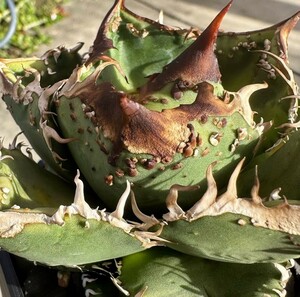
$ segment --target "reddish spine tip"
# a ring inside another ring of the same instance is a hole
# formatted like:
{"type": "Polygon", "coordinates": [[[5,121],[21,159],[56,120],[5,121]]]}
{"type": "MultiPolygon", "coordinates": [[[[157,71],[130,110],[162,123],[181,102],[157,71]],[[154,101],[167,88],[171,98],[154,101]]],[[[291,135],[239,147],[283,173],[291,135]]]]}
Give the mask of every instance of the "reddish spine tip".
{"type": "Polygon", "coordinates": [[[227,13],[231,6],[233,2],[233,0],[231,0],[219,13],[210,24],[202,33],[198,39],[201,40],[201,45],[202,43],[203,47],[206,45],[208,47],[214,44],[216,40],[221,23],[224,17],[227,13]],[[207,42],[202,42],[205,40],[207,42]]]}

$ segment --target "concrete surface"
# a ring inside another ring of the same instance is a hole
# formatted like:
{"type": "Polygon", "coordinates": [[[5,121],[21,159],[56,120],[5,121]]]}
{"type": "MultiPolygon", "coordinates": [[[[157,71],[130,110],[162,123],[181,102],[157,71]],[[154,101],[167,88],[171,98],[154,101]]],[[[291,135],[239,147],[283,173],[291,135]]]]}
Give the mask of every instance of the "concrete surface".
{"type": "MultiPolygon", "coordinates": [[[[81,41],[85,43],[82,53],[88,50],[92,44],[101,22],[107,11],[112,4],[114,0],[71,0],[64,6],[68,16],[56,24],[46,29],[53,38],[51,44],[43,45],[36,54],[38,56],[45,52],[47,49],[62,45],[70,47],[81,41]]],[[[227,4],[228,0],[137,0],[126,0],[126,6],[136,13],[157,20],[160,9],[164,11],[164,23],[170,25],[182,27],[196,26],[202,28],[206,27],[221,8],[227,4]]],[[[260,29],[271,25],[287,18],[300,10],[300,0],[235,0],[229,12],[226,16],[222,24],[221,28],[227,31],[244,31],[260,29]]],[[[3,102],[0,99],[0,136],[5,137],[6,143],[10,142],[15,134],[20,131],[16,124],[11,119],[9,114],[6,110],[3,102]]],[[[300,73],[300,24],[298,24],[291,34],[289,39],[290,43],[289,54],[290,62],[296,72],[300,73]]]]}

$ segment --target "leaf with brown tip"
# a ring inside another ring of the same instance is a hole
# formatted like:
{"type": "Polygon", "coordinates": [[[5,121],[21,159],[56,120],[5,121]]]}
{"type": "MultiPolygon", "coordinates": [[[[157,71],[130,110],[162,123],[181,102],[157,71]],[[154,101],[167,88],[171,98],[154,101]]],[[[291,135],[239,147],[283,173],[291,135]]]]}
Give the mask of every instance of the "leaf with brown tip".
{"type": "Polygon", "coordinates": [[[153,76],[147,84],[141,88],[141,98],[145,97],[150,94],[159,90],[170,82],[177,81],[182,82],[189,87],[192,87],[205,80],[210,81],[219,82],[221,77],[218,62],[214,52],[219,27],[223,18],[229,9],[233,1],[230,1],[228,5],[223,9],[197,39],[194,43],[169,64],[165,66],[163,72],[153,77],[153,76]]]}

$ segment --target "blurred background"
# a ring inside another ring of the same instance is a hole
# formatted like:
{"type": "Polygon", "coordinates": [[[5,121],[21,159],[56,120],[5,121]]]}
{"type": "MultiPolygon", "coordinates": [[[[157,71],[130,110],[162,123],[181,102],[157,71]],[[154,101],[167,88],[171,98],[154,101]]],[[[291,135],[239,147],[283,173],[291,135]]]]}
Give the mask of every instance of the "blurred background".
{"type": "MultiPolygon", "coordinates": [[[[84,42],[82,53],[87,52],[92,44],[102,19],[115,0],[0,0],[0,40],[3,40],[9,29],[6,25],[15,25],[15,31],[11,27],[12,34],[11,38],[5,47],[0,50],[0,57],[27,56],[35,55],[39,56],[49,49],[62,45],[72,47],[78,42],[84,42]],[[15,4],[17,15],[14,23],[14,19],[6,2],[15,4]]],[[[219,11],[227,4],[228,0],[127,0],[125,5],[136,13],[157,20],[160,11],[164,11],[164,24],[182,27],[194,27],[205,28],[219,11]]],[[[222,30],[229,31],[246,31],[260,29],[277,23],[291,16],[300,10],[300,0],[235,0],[229,12],[226,16],[221,26],[222,30]]],[[[289,60],[296,74],[297,82],[300,83],[300,21],[291,34],[289,40],[289,60]]],[[[4,103],[0,99],[0,136],[5,137],[5,144],[11,142],[13,137],[20,131],[6,110],[4,103]]]]}

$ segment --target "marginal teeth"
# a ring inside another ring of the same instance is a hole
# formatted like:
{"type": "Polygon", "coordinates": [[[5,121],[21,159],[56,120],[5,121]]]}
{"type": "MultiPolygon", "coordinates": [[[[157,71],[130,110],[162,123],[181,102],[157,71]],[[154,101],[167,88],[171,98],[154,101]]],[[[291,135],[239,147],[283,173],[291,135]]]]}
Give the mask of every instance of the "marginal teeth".
{"type": "Polygon", "coordinates": [[[261,204],[262,202],[262,200],[260,196],[259,197],[259,193],[260,183],[258,177],[258,169],[256,165],[255,170],[255,174],[254,185],[252,187],[251,191],[252,201],[256,204],[261,204]]]}
{"type": "Polygon", "coordinates": [[[122,219],[124,214],[125,205],[128,197],[130,193],[130,183],[127,179],[126,184],[126,189],[119,200],[115,211],[111,213],[111,216],[116,218],[118,219],[122,219]]]}
{"type": "Polygon", "coordinates": [[[273,190],[270,195],[269,198],[271,201],[274,200],[279,200],[283,198],[279,195],[279,194],[281,190],[280,186],[279,188],[273,190]]]}
{"type": "Polygon", "coordinates": [[[140,211],[136,202],[135,196],[133,191],[131,191],[131,200],[132,208],[133,212],[137,218],[141,220],[144,224],[145,225],[139,227],[143,227],[143,229],[147,230],[151,227],[160,223],[159,222],[154,216],[148,216],[143,213],[140,211]]]}
{"type": "Polygon", "coordinates": [[[166,204],[169,211],[168,213],[163,215],[163,218],[167,221],[174,221],[186,217],[186,214],[178,204],[177,201],[178,195],[178,191],[192,191],[198,189],[198,186],[189,186],[173,185],[170,189],[169,193],[166,199],[166,204]]]}
{"type": "Polygon", "coordinates": [[[199,201],[191,208],[187,211],[186,215],[189,221],[190,220],[191,220],[209,207],[216,201],[217,195],[217,186],[212,173],[213,166],[215,166],[216,162],[209,166],[206,173],[207,183],[208,184],[207,189],[205,193],[199,201]]]}

